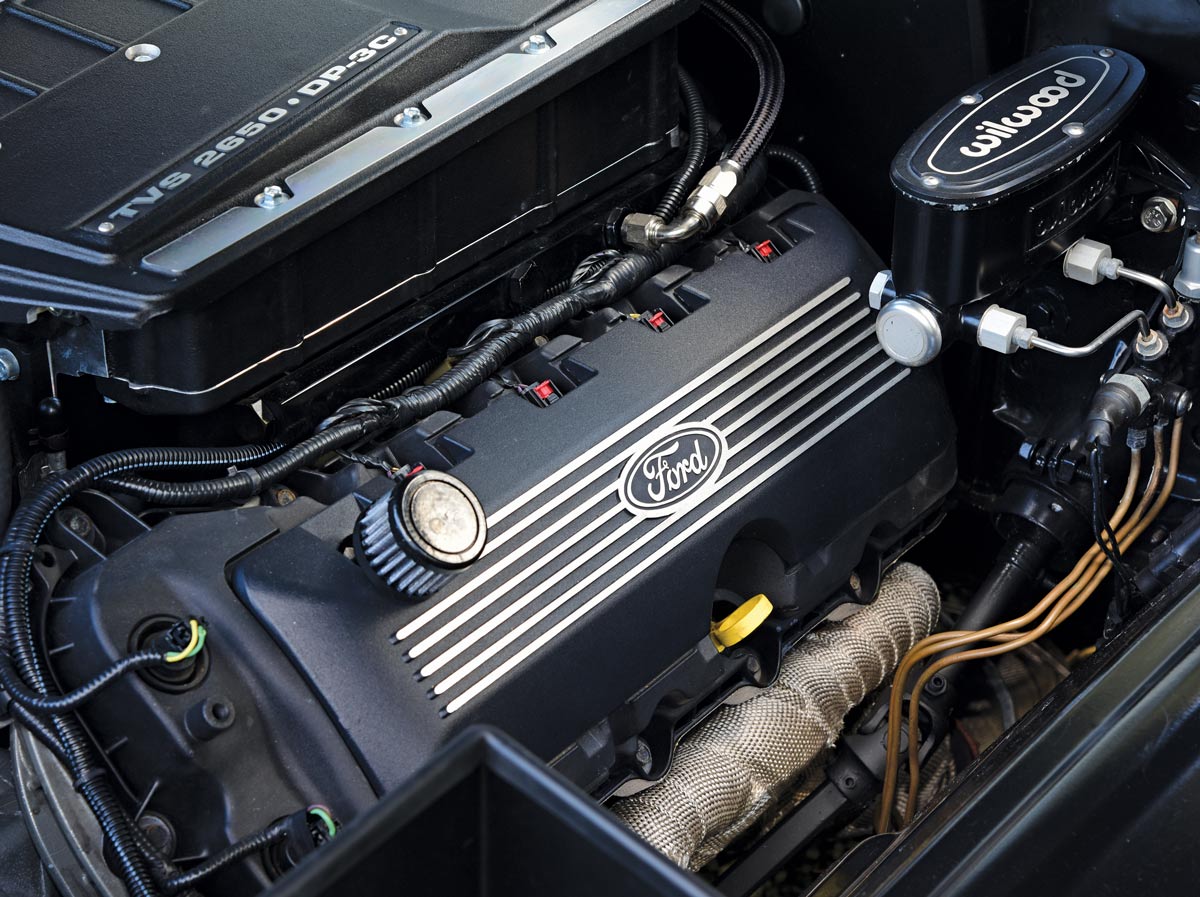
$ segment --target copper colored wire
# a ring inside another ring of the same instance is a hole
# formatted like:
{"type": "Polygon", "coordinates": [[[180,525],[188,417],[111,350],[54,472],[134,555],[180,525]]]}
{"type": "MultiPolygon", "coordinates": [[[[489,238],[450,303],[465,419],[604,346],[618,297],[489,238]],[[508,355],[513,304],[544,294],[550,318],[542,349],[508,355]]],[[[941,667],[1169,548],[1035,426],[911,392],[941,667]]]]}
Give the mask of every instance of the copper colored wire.
{"type": "MultiPolygon", "coordinates": [[[[903,659],[894,680],[888,716],[887,756],[883,793],[876,822],[879,832],[889,829],[899,773],[899,761],[904,685],[911,670],[924,659],[951,649],[982,640],[1004,643],[1013,642],[1021,637],[1014,632],[1031,623],[1053,606],[1066,593],[1075,598],[1080,592],[1071,590],[1082,579],[1086,583],[1104,559],[1101,546],[1093,544],[1068,575],[1034,607],[1016,619],[979,631],[953,631],[936,634],[923,640],[903,659]]],[[[1141,452],[1136,450],[1131,453],[1130,471],[1124,492],[1109,522],[1114,531],[1124,521],[1135,496],[1141,469],[1141,452]]],[[[1154,468],[1143,499],[1135,513],[1135,518],[1142,516],[1162,474],[1163,438],[1161,429],[1156,428],[1154,434],[1155,456],[1154,468]]],[[[918,728],[915,719],[911,728],[918,728]]]]}

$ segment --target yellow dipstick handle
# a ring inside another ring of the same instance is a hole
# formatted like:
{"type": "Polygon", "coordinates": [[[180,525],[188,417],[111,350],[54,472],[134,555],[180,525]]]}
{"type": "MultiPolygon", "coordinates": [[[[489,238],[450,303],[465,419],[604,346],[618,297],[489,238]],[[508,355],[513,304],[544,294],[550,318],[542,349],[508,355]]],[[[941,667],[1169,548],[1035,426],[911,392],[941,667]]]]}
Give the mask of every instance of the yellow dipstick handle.
{"type": "Polygon", "coordinates": [[[728,616],[721,620],[712,624],[711,637],[719,653],[734,646],[752,634],[769,616],[773,609],[773,605],[765,595],[760,594],[747,600],[728,616]]]}

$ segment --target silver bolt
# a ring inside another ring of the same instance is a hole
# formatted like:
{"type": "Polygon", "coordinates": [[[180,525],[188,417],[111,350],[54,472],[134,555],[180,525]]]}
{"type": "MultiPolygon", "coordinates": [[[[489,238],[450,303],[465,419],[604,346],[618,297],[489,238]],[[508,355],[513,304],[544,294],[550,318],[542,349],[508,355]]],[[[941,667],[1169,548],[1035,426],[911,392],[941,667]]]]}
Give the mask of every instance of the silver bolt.
{"type": "Polygon", "coordinates": [[[1161,233],[1170,231],[1176,228],[1179,216],[1177,204],[1168,197],[1160,196],[1152,196],[1145,203],[1140,214],[1140,222],[1143,228],[1152,233],[1161,233]]]}
{"type": "Polygon", "coordinates": [[[393,34],[398,37],[403,37],[409,35],[409,30],[402,26],[395,28],[393,34]]]}
{"type": "Polygon", "coordinates": [[[651,750],[648,744],[642,739],[638,739],[635,752],[635,759],[644,774],[649,772],[652,766],[653,759],[651,750]]]}
{"type": "Polygon", "coordinates": [[[0,348],[0,381],[12,381],[17,379],[20,374],[20,365],[18,360],[11,350],[0,348]]]}
{"type": "Polygon", "coordinates": [[[970,106],[978,104],[983,99],[979,94],[963,95],[960,99],[961,104],[970,106]]]}
{"type": "Polygon", "coordinates": [[[116,230],[115,225],[112,221],[104,221],[97,226],[97,230],[101,233],[105,234],[109,234],[116,230]]]}
{"type": "Polygon", "coordinates": [[[1078,138],[1084,136],[1086,132],[1085,126],[1081,123],[1076,122],[1072,122],[1063,126],[1063,130],[1069,137],[1078,138]]]}
{"type": "Polygon", "coordinates": [[[1110,58],[1115,55],[1114,50],[1110,48],[1103,48],[1098,51],[1098,55],[1105,58],[1110,58]]]}
{"type": "Polygon", "coordinates": [[[891,270],[884,270],[877,273],[870,286],[868,294],[870,309],[879,310],[888,302],[896,297],[891,270]]]}
{"type": "Polygon", "coordinates": [[[265,209],[273,209],[286,202],[289,197],[283,189],[278,186],[272,185],[264,188],[262,192],[255,197],[254,202],[258,207],[265,209]]]}
{"type": "Polygon", "coordinates": [[[941,179],[934,175],[926,175],[921,178],[922,184],[928,187],[938,187],[941,183],[941,179]]]}
{"type": "Polygon", "coordinates": [[[537,55],[546,52],[551,49],[551,43],[547,36],[540,34],[534,34],[522,43],[520,48],[522,52],[531,55],[537,55]]]}
{"type": "Polygon", "coordinates": [[[144,43],[130,46],[125,52],[125,57],[129,60],[136,63],[145,63],[150,62],[158,58],[161,54],[161,50],[157,45],[149,43],[144,43]]]}
{"type": "Polygon", "coordinates": [[[394,123],[400,127],[405,128],[414,128],[422,126],[429,118],[420,107],[413,106],[405,108],[401,113],[394,118],[394,123]]]}

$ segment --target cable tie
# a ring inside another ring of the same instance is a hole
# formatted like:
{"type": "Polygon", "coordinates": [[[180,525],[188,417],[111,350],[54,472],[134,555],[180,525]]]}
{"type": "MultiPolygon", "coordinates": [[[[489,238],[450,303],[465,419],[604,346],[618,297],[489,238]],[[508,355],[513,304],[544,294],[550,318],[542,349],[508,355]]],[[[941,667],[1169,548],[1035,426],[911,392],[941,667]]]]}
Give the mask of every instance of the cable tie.
{"type": "Polygon", "coordinates": [[[74,780],[73,784],[74,790],[78,793],[83,794],[85,787],[107,776],[107,770],[101,767],[96,767],[86,767],[74,780]]]}
{"type": "Polygon", "coordinates": [[[247,468],[238,473],[244,476],[250,488],[250,495],[260,494],[266,486],[264,479],[258,472],[256,468],[247,468]]]}

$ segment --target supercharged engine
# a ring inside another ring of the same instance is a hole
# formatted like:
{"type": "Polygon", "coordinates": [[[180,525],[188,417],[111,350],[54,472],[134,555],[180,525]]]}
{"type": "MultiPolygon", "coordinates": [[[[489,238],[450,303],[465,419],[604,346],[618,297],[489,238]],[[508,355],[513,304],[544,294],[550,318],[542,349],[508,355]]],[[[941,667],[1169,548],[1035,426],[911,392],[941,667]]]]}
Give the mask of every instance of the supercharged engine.
{"type": "MultiPolygon", "coordinates": [[[[1196,90],[1163,26],[1200,42],[1200,13],[1084,16],[1058,0],[957,11],[868,3],[891,42],[854,42],[862,12],[795,0],[508,0],[504,3],[238,0],[0,0],[0,635],[0,787],[0,894],[123,897],[375,894],[901,894],[934,881],[947,893],[1017,893],[971,877],[1057,843],[1056,809],[1097,791],[1060,773],[1068,759],[1113,788],[1094,825],[1127,828],[1126,843],[1169,846],[1129,808],[1158,801],[1169,818],[1177,790],[1112,773],[1144,764],[1145,742],[1088,736],[1098,718],[1120,728],[1165,707],[1175,728],[1155,741],[1155,762],[1176,762],[1197,717],[1182,678],[1200,567],[1192,396],[1200,257],[1196,90]],[[884,63],[910,88],[885,110],[876,96],[884,63]],[[969,49],[924,72],[926,40],[969,49]]],[[[1090,888],[1047,861],[1032,881],[1072,895],[1090,888]]],[[[1167,889],[1200,873],[1175,854],[1150,876],[1167,889]]],[[[1123,880],[1127,861],[1089,856],[1097,881],[1123,880]]]]}

